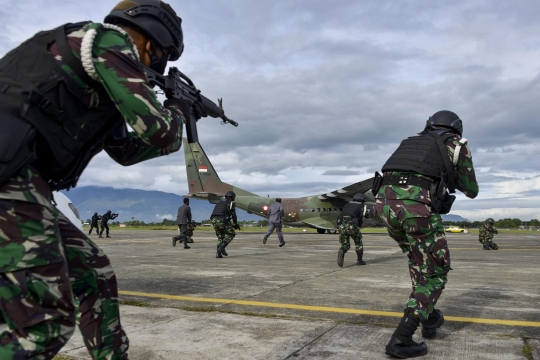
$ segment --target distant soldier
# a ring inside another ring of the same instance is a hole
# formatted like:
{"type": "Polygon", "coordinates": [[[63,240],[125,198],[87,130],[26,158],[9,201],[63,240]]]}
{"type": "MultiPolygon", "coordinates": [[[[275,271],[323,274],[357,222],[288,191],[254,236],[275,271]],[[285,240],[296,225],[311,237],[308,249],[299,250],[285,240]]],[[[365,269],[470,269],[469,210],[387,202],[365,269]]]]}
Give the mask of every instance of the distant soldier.
{"type": "Polygon", "coordinates": [[[184,242],[184,249],[191,249],[187,244],[188,237],[187,232],[188,224],[190,224],[192,220],[191,210],[189,206],[189,199],[184,197],[182,206],[178,208],[177,217],[176,221],[178,225],[179,231],[179,237],[173,237],[172,240],[173,247],[176,246],[176,241],[184,242]]]}
{"type": "Polygon", "coordinates": [[[196,222],[192,221],[191,222],[187,224],[187,228],[186,232],[187,238],[187,243],[192,243],[194,242],[192,238],[194,231],[197,226],[196,222]]]}
{"type": "Polygon", "coordinates": [[[479,240],[483,245],[483,250],[488,250],[492,249],[494,250],[498,250],[498,245],[492,241],[494,234],[498,234],[498,230],[494,228],[494,222],[495,222],[493,218],[488,218],[483,225],[479,228],[479,240]]]}
{"type": "Polygon", "coordinates": [[[362,260],[363,254],[363,249],[362,236],[360,229],[362,225],[365,206],[364,206],[366,198],[363,193],[358,193],[354,195],[353,200],[344,206],[340,215],[338,218],[338,229],[340,236],[339,240],[341,244],[341,248],[338,252],[338,257],[337,262],[338,266],[343,267],[344,257],[345,253],[350,249],[350,238],[352,238],[355,244],[355,248],[357,256],[357,261],[356,265],[366,265],[366,262],[362,260]]]}
{"type": "Polygon", "coordinates": [[[111,213],[111,210],[108,210],[101,218],[101,230],[99,234],[99,238],[103,238],[102,235],[104,230],[106,230],[106,238],[110,238],[109,234],[109,230],[108,221],[110,220],[114,220],[117,216],[118,218],[118,214],[111,213]]]}
{"type": "Polygon", "coordinates": [[[99,230],[100,231],[98,223],[101,219],[101,215],[100,217],[97,212],[95,212],[91,219],[91,227],[88,233],[90,235],[94,227],[96,228],[96,234],[100,235],[99,234],[99,230]]]}
{"type": "Polygon", "coordinates": [[[280,243],[279,247],[285,246],[285,243],[282,232],[282,228],[284,215],[284,208],[281,202],[281,198],[276,198],[276,200],[270,207],[268,211],[269,217],[269,228],[263,239],[263,244],[266,244],[268,237],[272,234],[275,228],[280,243]]]}
{"type": "Polygon", "coordinates": [[[216,205],[211,216],[211,221],[218,239],[217,246],[216,258],[221,258],[228,255],[225,249],[234,238],[236,234],[234,229],[240,229],[240,228],[237,222],[237,217],[235,207],[236,207],[234,202],[236,195],[233,191],[228,191],[223,199],[219,202],[216,205]],[[232,217],[234,227],[230,221],[232,217]]]}
{"type": "Polygon", "coordinates": [[[472,160],[472,156],[466,139],[462,138],[463,123],[455,113],[448,111],[439,111],[429,118],[422,133],[404,140],[383,166],[384,178],[375,178],[373,192],[376,196],[376,210],[385,224],[389,234],[398,244],[404,253],[408,253],[409,272],[412,280],[412,290],[402,319],[386,347],[386,354],[402,358],[421,356],[427,354],[427,345],[414,342],[412,336],[421,322],[422,326],[422,337],[427,338],[435,338],[437,329],[445,322],[442,312],[434,308],[447,282],[447,273],[451,270],[450,255],[440,214],[448,213],[456,196],[448,195],[447,188],[451,194],[457,188],[470,198],[475,198],[479,191],[472,160]]]}

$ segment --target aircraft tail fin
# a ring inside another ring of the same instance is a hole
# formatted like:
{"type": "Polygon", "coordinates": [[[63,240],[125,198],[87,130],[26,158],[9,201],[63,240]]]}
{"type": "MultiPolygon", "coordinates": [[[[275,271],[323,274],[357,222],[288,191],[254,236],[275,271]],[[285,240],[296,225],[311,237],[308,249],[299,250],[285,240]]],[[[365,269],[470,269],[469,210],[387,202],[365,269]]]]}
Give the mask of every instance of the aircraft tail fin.
{"type": "Polygon", "coordinates": [[[224,196],[227,191],[234,191],[238,196],[247,195],[256,195],[249,192],[226,183],[222,182],[210,161],[199,142],[189,143],[185,137],[183,143],[188,183],[189,195],[196,198],[205,198],[212,202],[216,199],[224,196]]]}

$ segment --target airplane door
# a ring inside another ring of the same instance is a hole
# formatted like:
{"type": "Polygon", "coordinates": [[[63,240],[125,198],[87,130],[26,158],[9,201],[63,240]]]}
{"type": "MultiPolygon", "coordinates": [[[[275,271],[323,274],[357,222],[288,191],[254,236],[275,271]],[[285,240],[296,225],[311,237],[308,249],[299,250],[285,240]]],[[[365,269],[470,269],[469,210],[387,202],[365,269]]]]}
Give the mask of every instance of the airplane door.
{"type": "Polygon", "coordinates": [[[285,203],[284,207],[285,213],[285,217],[284,221],[287,222],[295,222],[299,221],[299,214],[298,216],[299,210],[298,201],[296,200],[286,200],[285,203]]]}

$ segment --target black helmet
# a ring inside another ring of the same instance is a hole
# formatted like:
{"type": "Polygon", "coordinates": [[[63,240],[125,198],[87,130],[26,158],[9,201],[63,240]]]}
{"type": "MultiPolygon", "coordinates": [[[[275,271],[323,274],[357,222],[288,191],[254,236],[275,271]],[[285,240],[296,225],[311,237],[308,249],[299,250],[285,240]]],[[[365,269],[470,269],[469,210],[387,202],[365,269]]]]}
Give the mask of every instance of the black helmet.
{"type": "Polygon", "coordinates": [[[366,200],[366,196],[362,193],[358,193],[354,195],[353,200],[354,201],[365,202],[366,200]]]}
{"type": "Polygon", "coordinates": [[[95,211],[94,215],[98,215],[97,211],[96,213],[95,211]]]}
{"type": "Polygon", "coordinates": [[[234,199],[236,196],[236,194],[232,191],[228,191],[225,195],[226,199],[227,197],[232,198],[234,199]]]}
{"type": "Polygon", "coordinates": [[[108,210],[107,212],[108,214],[111,213],[111,210],[108,210]]]}
{"type": "Polygon", "coordinates": [[[462,121],[457,114],[447,110],[443,110],[435,113],[427,120],[425,130],[433,129],[433,127],[441,126],[449,128],[453,130],[461,136],[463,132],[463,126],[462,121]]]}
{"type": "Polygon", "coordinates": [[[495,222],[493,218],[489,218],[485,221],[491,224],[495,224],[493,223],[495,222]]]}
{"type": "Polygon", "coordinates": [[[122,22],[136,27],[142,30],[149,36],[151,41],[159,45],[161,48],[169,50],[169,54],[168,61],[175,61],[180,57],[184,49],[183,36],[181,25],[182,20],[176,14],[169,4],[163,2],[158,0],[123,0],[105,17],[104,22],[109,23],[113,23],[122,22]]]}

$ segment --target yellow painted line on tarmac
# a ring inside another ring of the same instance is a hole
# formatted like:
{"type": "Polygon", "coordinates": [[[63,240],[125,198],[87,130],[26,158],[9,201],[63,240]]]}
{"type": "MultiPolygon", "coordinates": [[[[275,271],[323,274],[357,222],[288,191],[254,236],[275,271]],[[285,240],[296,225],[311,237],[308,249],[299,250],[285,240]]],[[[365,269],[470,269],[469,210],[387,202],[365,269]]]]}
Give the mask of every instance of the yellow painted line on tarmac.
{"type": "MultiPolygon", "coordinates": [[[[120,295],[138,296],[143,297],[187,301],[213,303],[223,303],[237,305],[241,305],[263,307],[289,309],[323,312],[381,316],[401,318],[404,312],[394,312],[371,310],[317,306],[277,303],[253,301],[195,297],[174,295],[149,293],[129,291],[119,291],[120,295]]],[[[520,326],[529,327],[540,327],[540,322],[495,319],[483,318],[458,317],[454,316],[445,316],[445,320],[451,321],[495,325],[520,326]]]]}

